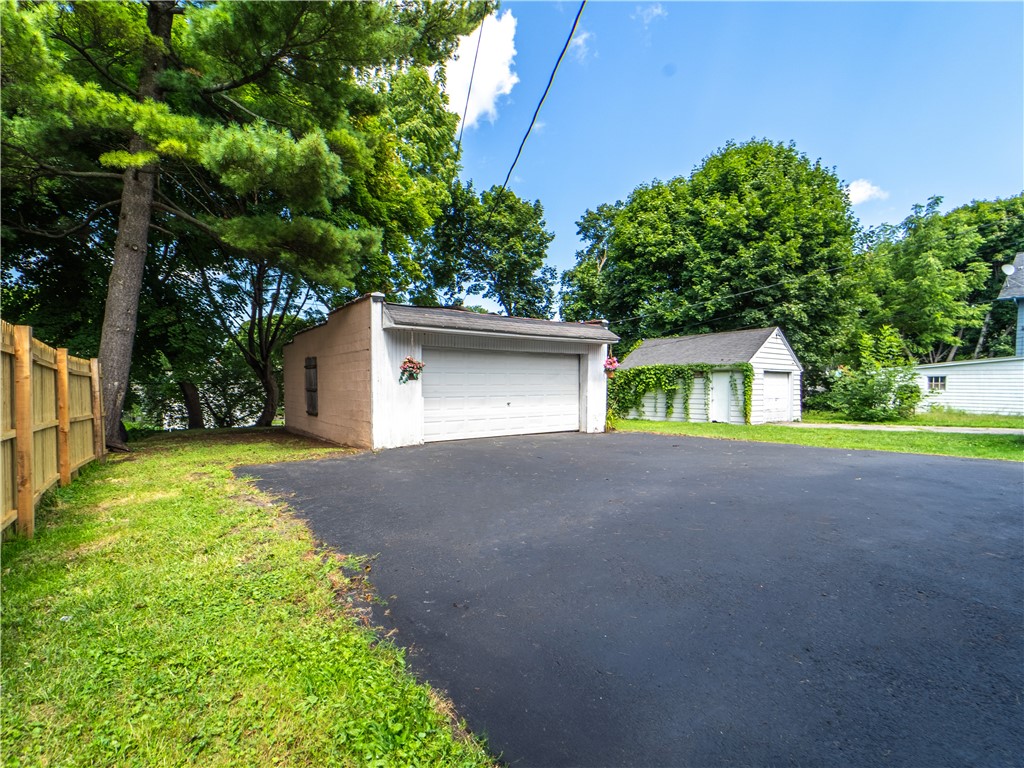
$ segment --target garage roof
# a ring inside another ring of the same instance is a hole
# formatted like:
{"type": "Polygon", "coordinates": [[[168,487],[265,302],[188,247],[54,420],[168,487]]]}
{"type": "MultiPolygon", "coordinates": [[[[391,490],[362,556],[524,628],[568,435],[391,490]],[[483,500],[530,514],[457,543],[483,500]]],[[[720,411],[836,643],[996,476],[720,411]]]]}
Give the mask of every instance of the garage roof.
{"type": "Polygon", "coordinates": [[[778,328],[772,327],[757,329],[646,340],[626,358],[621,367],[625,369],[647,365],[670,364],[689,364],[702,363],[720,365],[750,361],[778,328]]]}
{"type": "Polygon", "coordinates": [[[601,324],[593,323],[572,323],[528,318],[510,317],[449,308],[421,307],[386,303],[384,310],[385,328],[391,327],[424,330],[453,331],[469,333],[502,334],[601,343],[615,343],[620,338],[601,324]]]}

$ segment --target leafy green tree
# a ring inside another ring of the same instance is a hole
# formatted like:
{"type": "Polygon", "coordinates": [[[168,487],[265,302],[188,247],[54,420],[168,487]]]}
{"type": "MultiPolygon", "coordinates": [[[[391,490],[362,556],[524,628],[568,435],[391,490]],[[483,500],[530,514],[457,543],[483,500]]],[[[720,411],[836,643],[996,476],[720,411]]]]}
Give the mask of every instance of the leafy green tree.
{"type": "MultiPolygon", "coordinates": [[[[806,369],[804,384],[816,386],[849,339],[855,316],[849,276],[856,225],[840,180],[819,162],[812,163],[793,146],[755,140],[744,144],[729,144],[703,161],[690,177],[642,185],[635,190],[615,217],[607,257],[596,286],[587,284],[595,270],[570,273],[564,279],[572,297],[585,290],[599,301],[595,314],[608,318],[626,346],[641,338],[777,325],[782,327],[806,369]]],[[[585,253],[579,267],[593,259],[585,253]]]]}
{"type": "MultiPolygon", "coordinates": [[[[326,285],[346,286],[392,231],[421,224],[429,213],[411,168],[446,162],[430,155],[444,144],[430,139],[430,120],[394,139],[386,93],[425,90],[424,68],[445,61],[460,35],[470,31],[489,10],[488,4],[415,2],[399,4],[331,2],[183,4],[169,0],[136,3],[16,4],[8,0],[2,5],[4,186],[17,204],[28,205],[60,188],[105,184],[115,197],[96,200],[83,225],[112,210],[118,213],[99,352],[105,370],[104,389],[108,443],[119,445],[118,424],[128,384],[145,263],[152,255],[152,232],[186,226],[211,236],[224,250],[244,253],[256,244],[280,267],[326,285]]],[[[407,114],[415,97],[403,99],[407,114]]]]}
{"type": "Polygon", "coordinates": [[[911,214],[897,227],[884,225],[874,232],[876,242],[865,255],[861,276],[869,292],[864,302],[864,314],[869,330],[889,325],[897,329],[912,357],[925,362],[937,362],[953,358],[962,345],[965,329],[980,329],[991,302],[971,302],[984,288],[993,271],[993,265],[984,263],[977,255],[983,240],[970,217],[943,215],[939,212],[941,198],[934,197],[924,206],[915,206],[911,214]]]}
{"type": "Polygon", "coordinates": [[[623,207],[621,200],[613,204],[600,204],[595,211],[588,209],[577,223],[577,235],[585,241],[587,247],[576,252],[576,265],[563,273],[561,280],[560,315],[562,320],[572,322],[600,319],[600,308],[603,304],[602,292],[602,271],[608,259],[609,240],[614,230],[614,220],[623,207]]]}
{"type": "Polygon", "coordinates": [[[826,400],[829,405],[854,420],[869,421],[888,421],[911,417],[921,399],[921,391],[917,383],[917,375],[914,363],[907,356],[904,342],[893,327],[885,324],[875,335],[864,333],[859,337],[856,363],[854,367],[841,366],[834,372],[832,384],[826,400]]]}
{"type": "Polygon", "coordinates": [[[539,200],[532,203],[521,199],[509,190],[501,190],[496,186],[478,196],[470,183],[454,186],[451,202],[433,228],[424,261],[425,282],[419,288],[416,302],[428,305],[442,300],[452,303],[465,294],[478,295],[495,300],[507,315],[513,316],[551,318],[554,306],[554,285],[558,276],[553,268],[544,266],[548,246],[554,235],[545,229],[543,208],[539,200]]]}
{"type": "Polygon", "coordinates": [[[298,275],[278,267],[268,260],[239,259],[227,263],[221,262],[216,271],[200,268],[199,273],[206,299],[221,330],[259,381],[264,394],[262,410],[255,422],[255,426],[271,426],[277,413],[281,397],[281,365],[283,344],[298,331],[322,318],[315,306],[315,290],[298,275]]]}
{"type": "Polygon", "coordinates": [[[1024,251],[1024,194],[1005,199],[990,201],[977,201],[953,210],[948,217],[975,227],[981,241],[975,251],[974,260],[986,266],[988,274],[983,285],[971,292],[966,299],[969,305],[986,307],[981,327],[958,329],[957,337],[961,339],[961,344],[953,351],[956,357],[964,357],[968,355],[972,358],[1010,356],[1014,355],[1015,341],[1016,309],[1014,303],[996,300],[1006,278],[1000,267],[1006,264],[1012,264],[1016,253],[1024,251]]]}

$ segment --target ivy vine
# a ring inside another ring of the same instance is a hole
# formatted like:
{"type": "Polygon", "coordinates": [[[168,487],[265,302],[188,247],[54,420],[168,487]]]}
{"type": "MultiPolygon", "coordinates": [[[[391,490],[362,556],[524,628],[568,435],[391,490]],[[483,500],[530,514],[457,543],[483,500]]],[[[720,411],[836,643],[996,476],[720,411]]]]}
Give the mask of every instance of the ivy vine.
{"type": "MultiPolygon", "coordinates": [[[[643,397],[649,393],[662,391],[666,398],[666,418],[671,417],[674,409],[673,404],[676,394],[681,392],[685,419],[689,421],[689,403],[695,377],[705,377],[704,398],[705,413],[709,413],[711,392],[710,381],[711,374],[717,370],[742,371],[744,389],[743,406],[745,423],[750,424],[753,381],[753,367],[748,363],[715,366],[710,364],[698,364],[672,365],[668,364],[644,366],[626,369],[619,369],[608,383],[608,403],[610,412],[617,418],[627,418],[629,413],[634,410],[643,417],[643,397]]],[[[739,399],[735,378],[731,377],[730,383],[734,396],[739,399]]]]}

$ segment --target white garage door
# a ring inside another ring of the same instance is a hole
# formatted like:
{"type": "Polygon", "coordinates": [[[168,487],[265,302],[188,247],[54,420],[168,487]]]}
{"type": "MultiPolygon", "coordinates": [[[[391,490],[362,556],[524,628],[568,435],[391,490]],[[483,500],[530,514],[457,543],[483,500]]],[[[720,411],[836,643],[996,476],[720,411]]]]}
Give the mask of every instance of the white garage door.
{"type": "Polygon", "coordinates": [[[792,393],[790,383],[790,374],[785,372],[764,372],[764,417],[766,422],[779,422],[791,420],[792,393]]]}
{"type": "Polygon", "coordinates": [[[446,349],[423,349],[425,367],[422,379],[424,403],[424,441],[430,441],[579,430],[580,420],[579,356],[563,355],[493,352],[446,349]]]}

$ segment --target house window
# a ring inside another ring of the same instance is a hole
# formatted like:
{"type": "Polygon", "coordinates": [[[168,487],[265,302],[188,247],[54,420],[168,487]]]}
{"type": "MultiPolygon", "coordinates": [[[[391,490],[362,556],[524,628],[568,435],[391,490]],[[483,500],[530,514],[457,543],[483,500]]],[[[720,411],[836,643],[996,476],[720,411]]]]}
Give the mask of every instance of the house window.
{"type": "Polygon", "coordinates": [[[929,391],[946,391],[946,376],[927,376],[927,386],[929,391]]]}
{"type": "Polygon", "coordinates": [[[318,416],[318,390],[317,367],[317,357],[305,357],[305,381],[306,403],[306,414],[313,416],[318,416]]]}

